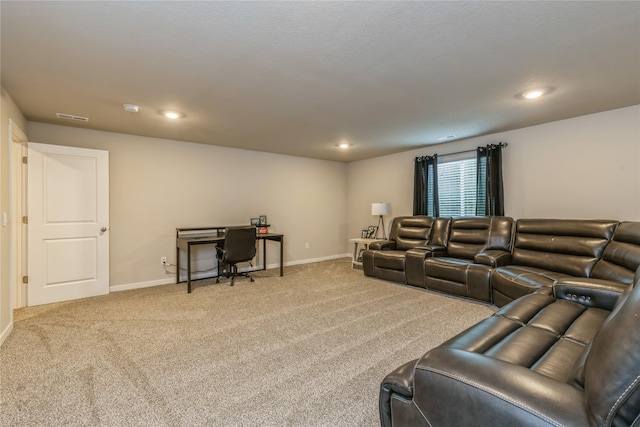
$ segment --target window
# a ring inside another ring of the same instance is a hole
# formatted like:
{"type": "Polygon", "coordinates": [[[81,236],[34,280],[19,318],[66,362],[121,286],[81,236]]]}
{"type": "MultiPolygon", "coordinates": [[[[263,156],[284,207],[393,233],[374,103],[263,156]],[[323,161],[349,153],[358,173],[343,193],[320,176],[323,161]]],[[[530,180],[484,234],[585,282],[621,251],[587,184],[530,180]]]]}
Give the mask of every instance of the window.
{"type": "Polygon", "coordinates": [[[444,161],[439,159],[437,170],[438,178],[438,193],[439,215],[443,217],[447,217],[476,215],[476,203],[477,181],[476,175],[477,163],[475,152],[467,153],[464,159],[459,157],[453,159],[444,161]]]}

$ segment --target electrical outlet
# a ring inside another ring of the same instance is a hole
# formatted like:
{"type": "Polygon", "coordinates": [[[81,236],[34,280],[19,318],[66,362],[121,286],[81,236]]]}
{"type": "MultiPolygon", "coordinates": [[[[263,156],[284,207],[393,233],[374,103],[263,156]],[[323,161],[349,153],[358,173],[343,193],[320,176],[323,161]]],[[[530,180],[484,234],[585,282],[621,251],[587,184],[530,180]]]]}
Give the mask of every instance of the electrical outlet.
{"type": "Polygon", "coordinates": [[[305,249],[309,249],[310,247],[310,246],[309,242],[305,242],[305,249]]]}
{"type": "Polygon", "coordinates": [[[167,263],[167,258],[166,256],[162,256],[161,259],[161,265],[166,265],[167,263]]]}

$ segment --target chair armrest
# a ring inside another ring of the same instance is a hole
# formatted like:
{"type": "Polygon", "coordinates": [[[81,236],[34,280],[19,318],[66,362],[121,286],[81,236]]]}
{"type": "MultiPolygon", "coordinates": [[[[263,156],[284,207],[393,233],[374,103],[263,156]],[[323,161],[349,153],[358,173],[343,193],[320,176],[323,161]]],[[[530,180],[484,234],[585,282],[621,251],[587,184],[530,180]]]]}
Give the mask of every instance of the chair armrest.
{"type": "Polygon", "coordinates": [[[553,284],[553,294],[556,299],[563,299],[577,302],[588,307],[593,307],[612,311],[617,300],[621,293],[630,286],[623,283],[606,280],[590,278],[564,278],[555,280],[553,284]]]}
{"type": "Polygon", "coordinates": [[[569,384],[555,380],[524,367],[479,354],[449,347],[439,347],[431,351],[416,363],[414,374],[414,386],[413,401],[432,425],[457,425],[509,426],[522,425],[532,426],[567,425],[589,425],[584,402],[584,393],[579,389],[569,384]]]}
{"type": "Polygon", "coordinates": [[[482,264],[496,268],[501,266],[508,265],[511,261],[511,253],[507,251],[503,250],[495,249],[489,249],[479,253],[474,256],[474,262],[478,264],[482,264]]]}
{"type": "Polygon", "coordinates": [[[369,245],[369,249],[372,250],[394,250],[396,246],[396,242],[393,240],[386,240],[382,241],[379,241],[370,243],[369,245]]]}

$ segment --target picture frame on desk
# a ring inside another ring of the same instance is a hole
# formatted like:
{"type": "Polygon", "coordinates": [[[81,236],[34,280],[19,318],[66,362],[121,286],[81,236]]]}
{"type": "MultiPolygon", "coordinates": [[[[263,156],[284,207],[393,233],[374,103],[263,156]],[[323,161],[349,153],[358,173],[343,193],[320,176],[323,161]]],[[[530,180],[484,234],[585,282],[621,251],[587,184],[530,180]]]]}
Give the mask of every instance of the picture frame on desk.
{"type": "Polygon", "coordinates": [[[375,238],[375,236],[377,232],[378,227],[376,226],[369,226],[367,232],[367,238],[375,238]]]}
{"type": "Polygon", "coordinates": [[[258,226],[259,224],[259,218],[251,218],[250,220],[250,224],[254,226],[258,226]]]}
{"type": "Polygon", "coordinates": [[[361,237],[362,238],[367,238],[368,236],[368,230],[366,229],[364,230],[362,230],[361,237]]]}
{"type": "Polygon", "coordinates": [[[267,216],[265,215],[260,215],[258,225],[267,225],[267,216]]]}
{"type": "Polygon", "coordinates": [[[365,250],[364,248],[361,248],[358,254],[357,258],[357,262],[363,262],[363,254],[365,250]]]}

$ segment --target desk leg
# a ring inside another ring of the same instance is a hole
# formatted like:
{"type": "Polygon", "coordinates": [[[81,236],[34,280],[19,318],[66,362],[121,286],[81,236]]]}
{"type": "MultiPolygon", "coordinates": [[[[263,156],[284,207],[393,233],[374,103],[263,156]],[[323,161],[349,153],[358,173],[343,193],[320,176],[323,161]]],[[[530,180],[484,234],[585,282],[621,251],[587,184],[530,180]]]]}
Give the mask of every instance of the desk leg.
{"type": "Polygon", "coordinates": [[[191,280],[191,245],[187,244],[187,283],[188,293],[192,293],[191,280]]]}
{"type": "Polygon", "coordinates": [[[266,239],[263,238],[262,240],[263,246],[263,266],[262,270],[266,270],[267,253],[266,250],[266,239]]]}
{"type": "Polygon", "coordinates": [[[284,241],[283,243],[284,238],[283,235],[280,239],[280,276],[283,276],[283,247],[284,241]]]}
{"type": "Polygon", "coordinates": [[[180,250],[178,246],[176,246],[176,284],[179,284],[180,282],[180,250]]]}

